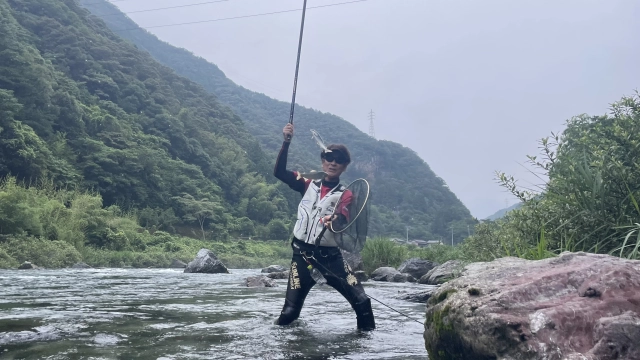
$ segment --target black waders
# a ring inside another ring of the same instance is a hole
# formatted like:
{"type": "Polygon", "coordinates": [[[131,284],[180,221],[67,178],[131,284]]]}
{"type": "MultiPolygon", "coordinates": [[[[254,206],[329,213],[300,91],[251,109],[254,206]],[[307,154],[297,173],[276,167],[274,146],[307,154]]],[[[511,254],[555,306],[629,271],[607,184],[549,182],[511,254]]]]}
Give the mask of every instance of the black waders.
{"type": "Polygon", "coordinates": [[[365,293],[362,285],[356,278],[352,270],[343,258],[339,248],[331,247],[316,246],[294,239],[292,243],[293,254],[284,306],[279,317],[276,322],[277,325],[287,325],[298,318],[306,297],[311,289],[316,283],[312,277],[310,265],[318,270],[324,277],[329,285],[335,289],[347,299],[357,315],[357,328],[364,331],[375,330],[375,323],[370,300],[365,293]]]}

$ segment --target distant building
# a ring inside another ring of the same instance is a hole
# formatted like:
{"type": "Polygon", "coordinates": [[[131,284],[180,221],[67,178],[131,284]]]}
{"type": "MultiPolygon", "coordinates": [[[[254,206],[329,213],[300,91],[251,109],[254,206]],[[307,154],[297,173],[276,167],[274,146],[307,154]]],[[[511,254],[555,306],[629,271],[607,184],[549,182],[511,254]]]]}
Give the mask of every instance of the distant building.
{"type": "Polygon", "coordinates": [[[443,241],[439,240],[427,240],[417,239],[413,239],[408,242],[411,244],[412,244],[416,245],[420,247],[426,247],[434,245],[441,245],[443,241]]]}
{"type": "Polygon", "coordinates": [[[443,244],[441,240],[428,240],[416,239],[412,239],[408,241],[406,239],[398,238],[391,238],[390,240],[396,243],[401,244],[411,244],[415,245],[419,247],[426,247],[434,245],[441,245],[443,244]]]}

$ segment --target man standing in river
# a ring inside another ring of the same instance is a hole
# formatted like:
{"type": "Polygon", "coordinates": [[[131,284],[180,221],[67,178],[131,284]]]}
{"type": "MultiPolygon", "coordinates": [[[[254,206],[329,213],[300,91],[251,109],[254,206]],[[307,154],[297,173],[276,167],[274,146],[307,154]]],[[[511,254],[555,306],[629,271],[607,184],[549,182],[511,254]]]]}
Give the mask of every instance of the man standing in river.
{"type": "Polygon", "coordinates": [[[318,232],[323,226],[327,226],[333,209],[345,188],[340,182],[340,176],[347,168],[350,162],[350,154],[345,145],[330,145],[326,147],[332,152],[321,152],[322,170],[326,175],[322,180],[314,181],[302,177],[297,173],[286,169],[288,150],[294,129],[293,124],[288,124],[283,128],[284,141],[274,168],[274,176],[302,195],[303,197],[298,207],[298,218],[294,228],[292,243],[293,253],[288,285],[283,308],[275,324],[282,325],[289,324],[298,318],[306,297],[316,282],[311,275],[311,268],[316,267],[325,278],[328,284],[334,288],[348,300],[357,315],[357,328],[364,331],[376,329],[370,300],[367,296],[362,285],[356,278],[343,256],[333,237],[337,235],[329,230],[325,232],[316,248],[315,238],[309,234],[318,232]]]}

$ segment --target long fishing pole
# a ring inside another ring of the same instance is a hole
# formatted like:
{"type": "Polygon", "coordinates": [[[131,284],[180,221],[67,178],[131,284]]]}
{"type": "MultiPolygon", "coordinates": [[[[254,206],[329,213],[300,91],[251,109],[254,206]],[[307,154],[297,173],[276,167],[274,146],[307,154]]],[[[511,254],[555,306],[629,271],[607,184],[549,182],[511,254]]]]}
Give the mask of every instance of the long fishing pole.
{"type": "MultiPolygon", "coordinates": [[[[296,94],[299,67],[301,51],[302,42],[305,16],[307,0],[304,0],[302,13],[302,17],[300,31],[298,47],[296,64],[294,80],[293,89],[292,99],[290,112],[289,123],[293,125],[294,110],[296,94]]],[[[287,141],[291,141],[291,135],[287,134],[287,141]]]]}

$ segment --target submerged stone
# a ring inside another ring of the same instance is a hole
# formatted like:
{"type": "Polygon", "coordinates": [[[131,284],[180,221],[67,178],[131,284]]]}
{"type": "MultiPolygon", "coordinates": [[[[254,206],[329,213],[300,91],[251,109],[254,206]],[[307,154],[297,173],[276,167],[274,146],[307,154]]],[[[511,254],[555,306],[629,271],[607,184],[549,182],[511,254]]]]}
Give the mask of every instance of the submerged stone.
{"type": "Polygon", "coordinates": [[[266,276],[262,275],[257,275],[259,276],[254,276],[246,278],[245,281],[244,285],[248,287],[276,287],[278,286],[276,282],[272,279],[271,279],[266,276]]]}

